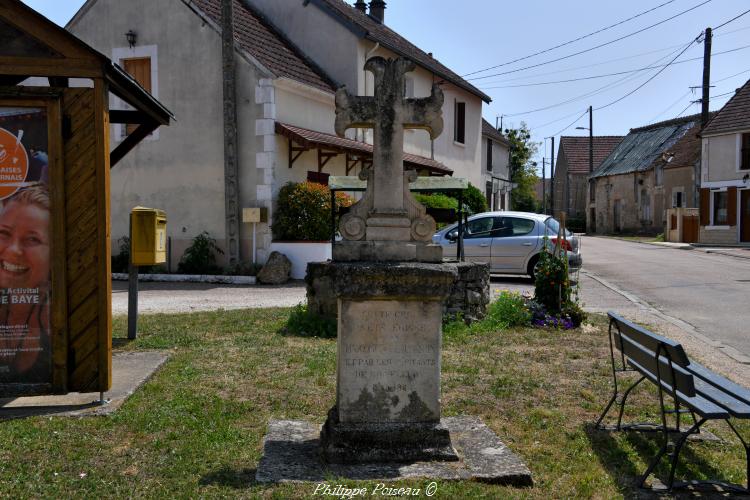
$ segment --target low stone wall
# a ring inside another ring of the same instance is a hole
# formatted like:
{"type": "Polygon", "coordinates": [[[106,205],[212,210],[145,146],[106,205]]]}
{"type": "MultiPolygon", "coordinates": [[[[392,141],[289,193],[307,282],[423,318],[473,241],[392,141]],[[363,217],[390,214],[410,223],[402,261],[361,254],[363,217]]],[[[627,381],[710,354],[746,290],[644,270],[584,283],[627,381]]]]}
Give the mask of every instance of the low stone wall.
{"type": "MultiPolygon", "coordinates": [[[[447,268],[455,271],[456,278],[451,287],[450,293],[443,304],[443,318],[462,316],[467,323],[484,318],[489,300],[489,288],[490,276],[488,264],[447,262],[442,265],[447,268]]],[[[331,269],[329,262],[308,263],[306,277],[308,311],[333,319],[337,318],[337,304],[331,269]]]]}
{"type": "Polygon", "coordinates": [[[703,244],[733,245],[738,243],[738,232],[736,226],[732,226],[727,229],[707,229],[705,226],[700,228],[699,242],[703,244]]]}

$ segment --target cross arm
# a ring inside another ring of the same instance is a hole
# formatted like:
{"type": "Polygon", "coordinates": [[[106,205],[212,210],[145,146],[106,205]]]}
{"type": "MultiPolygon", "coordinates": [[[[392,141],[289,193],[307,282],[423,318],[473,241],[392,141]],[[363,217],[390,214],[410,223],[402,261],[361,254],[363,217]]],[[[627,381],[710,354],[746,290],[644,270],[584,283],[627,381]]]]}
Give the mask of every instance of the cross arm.
{"type": "Polygon", "coordinates": [[[335,127],[335,133],[343,138],[345,131],[349,128],[373,128],[377,111],[376,103],[374,97],[366,96],[354,96],[347,91],[345,86],[337,90],[335,97],[336,110],[335,127]]]}
{"type": "Polygon", "coordinates": [[[444,95],[438,84],[433,84],[430,96],[425,98],[406,99],[404,103],[405,107],[404,120],[404,128],[418,128],[428,130],[432,140],[440,135],[443,129],[442,108],[444,101],[444,95]]]}

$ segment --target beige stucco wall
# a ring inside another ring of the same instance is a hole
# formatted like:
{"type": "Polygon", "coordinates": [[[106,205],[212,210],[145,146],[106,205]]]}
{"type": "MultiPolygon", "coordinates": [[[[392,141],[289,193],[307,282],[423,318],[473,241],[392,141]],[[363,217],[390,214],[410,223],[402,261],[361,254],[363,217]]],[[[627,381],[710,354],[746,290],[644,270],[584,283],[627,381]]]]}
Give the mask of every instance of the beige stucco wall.
{"type": "MultiPolygon", "coordinates": [[[[596,212],[596,233],[601,234],[620,232],[663,232],[664,208],[662,198],[654,194],[653,171],[647,172],[626,174],[596,178],[596,199],[593,205],[596,212]],[[650,214],[644,214],[642,200],[644,189],[648,198],[650,209],[650,214]],[[615,220],[615,203],[620,201],[619,228],[615,220]]],[[[591,227],[590,219],[587,227],[591,227]]]]}
{"type": "Polygon", "coordinates": [[[504,144],[496,141],[492,141],[492,170],[488,172],[487,165],[487,146],[488,138],[482,135],[481,144],[481,152],[480,169],[482,172],[482,180],[480,185],[476,185],[483,193],[486,192],[486,186],[488,182],[493,184],[493,202],[490,207],[491,210],[510,210],[510,183],[503,180],[504,179],[509,181],[509,148],[504,144]],[[504,204],[502,204],[502,194],[505,193],[504,204]]]}
{"type": "Polygon", "coordinates": [[[699,206],[696,198],[694,177],[695,167],[680,167],[678,168],[664,168],[663,185],[664,205],[667,209],[672,207],[673,192],[682,190],[684,194],[683,197],[684,202],[683,207],[693,208],[699,206]]]}
{"type": "MultiPolygon", "coordinates": [[[[225,248],[225,223],[221,49],[220,37],[211,22],[206,22],[180,0],[135,0],[126,3],[113,0],[99,0],[70,27],[75,34],[104,54],[129,57],[123,33],[137,26],[138,39],[133,55],[138,57],[141,46],[155,46],[152,64],[156,69],[157,80],[153,83],[155,96],[176,115],[177,120],[140,144],[113,169],[111,178],[113,251],[118,252],[118,239],[128,233],[128,213],[133,206],[140,205],[161,208],[168,213],[168,234],[172,239],[173,269],[194,237],[205,230],[216,239],[220,248],[225,248]]],[[[236,54],[239,186],[240,207],[263,206],[257,195],[256,185],[262,181],[263,173],[255,168],[257,151],[262,140],[256,133],[256,118],[264,111],[255,98],[258,79],[263,76],[258,68],[241,55],[236,54]]],[[[240,224],[241,258],[248,261],[251,254],[251,225],[240,224]]],[[[113,149],[122,138],[122,125],[113,125],[111,138],[113,149]]],[[[110,106],[117,109],[119,102],[112,98],[110,106]]],[[[224,264],[224,257],[219,254],[219,263],[224,264]]]]}
{"type": "Polygon", "coordinates": [[[741,178],[746,172],[738,173],[738,150],[739,152],[738,134],[733,133],[731,134],[703,138],[703,165],[702,174],[704,182],[711,182],[735,180],[741,178]]]}

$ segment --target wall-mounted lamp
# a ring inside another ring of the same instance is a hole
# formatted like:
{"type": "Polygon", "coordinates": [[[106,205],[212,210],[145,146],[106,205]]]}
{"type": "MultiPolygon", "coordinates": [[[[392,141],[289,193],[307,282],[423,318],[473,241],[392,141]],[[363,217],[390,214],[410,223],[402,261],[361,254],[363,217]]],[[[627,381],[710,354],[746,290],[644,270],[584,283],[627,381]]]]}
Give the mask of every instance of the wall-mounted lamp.
{"type": "Polygon", "coordinates": [[[132,49],[136,44],[137,37],[137,33],[133,30],[129,30],[125,35],[127,39],[130,48],[132,49]]]}
{"type": "Polygon", "coordinates": [[[743,183],[747,184],[750,179],[750,174],[745,174],[742,179],[743,183]]]}

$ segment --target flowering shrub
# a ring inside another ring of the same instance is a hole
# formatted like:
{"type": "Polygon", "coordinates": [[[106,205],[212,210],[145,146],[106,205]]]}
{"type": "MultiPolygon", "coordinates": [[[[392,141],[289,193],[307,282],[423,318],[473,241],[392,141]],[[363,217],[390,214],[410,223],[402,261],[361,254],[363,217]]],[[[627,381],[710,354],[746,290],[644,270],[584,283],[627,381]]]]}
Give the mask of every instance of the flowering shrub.
{"type": "MultiPolygon", "coordinates": [[[[275,240],[308,241],[318,241],[330,239],[331,193],[328,187],[321,184],[309,182],[297,183],[290,182],[283,186],[279,193],[275,215],[275,220],[272,229],[275,240]]],[[[336,207],[350,207],[354,202],[352,198],[344,193],[336,192],[336,207]]]]}
{"type": "Polygon", "coordinates": [[[548,239],[545,236],[544,249],[540,252],[535,274],[535,300],[545,307],[547,310],[553,313],[559,313],[563,305],[570,301],[571,291],[570,283],[568,273],[568,267],[567,256],[563,251],[559,256],[555,256],[549,249],[548,239]]]}

